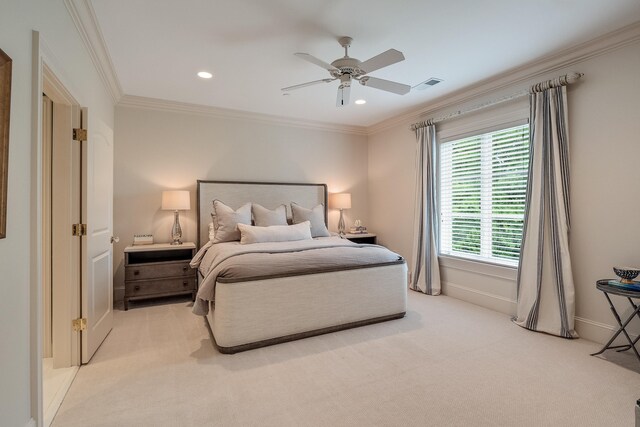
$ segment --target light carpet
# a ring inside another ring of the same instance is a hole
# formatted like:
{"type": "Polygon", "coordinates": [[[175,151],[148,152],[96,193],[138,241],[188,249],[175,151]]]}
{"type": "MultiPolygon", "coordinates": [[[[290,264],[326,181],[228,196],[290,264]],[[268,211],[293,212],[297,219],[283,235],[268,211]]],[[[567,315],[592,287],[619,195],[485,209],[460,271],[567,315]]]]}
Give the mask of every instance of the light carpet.
{"type": "MultiPolygon", "coordinates": [[[[445,296],[433,297],[409,291],[409,309],[406,318],[231,355],[219,354],[213,347],[203,319],[192,314],[187,302],[141,307],[116,312],[114,328],[90,363],[80,370],[53,423],[54,427],[73,426],[424,426],[634,426],[634,401],[640,397],[640,373],[590,355],[601,345],[585,340],[567,340],[525,330],[511,323],[507,316],[445,296]]],[[[631,355],[617,355],[634,367],[631,355]]]]}

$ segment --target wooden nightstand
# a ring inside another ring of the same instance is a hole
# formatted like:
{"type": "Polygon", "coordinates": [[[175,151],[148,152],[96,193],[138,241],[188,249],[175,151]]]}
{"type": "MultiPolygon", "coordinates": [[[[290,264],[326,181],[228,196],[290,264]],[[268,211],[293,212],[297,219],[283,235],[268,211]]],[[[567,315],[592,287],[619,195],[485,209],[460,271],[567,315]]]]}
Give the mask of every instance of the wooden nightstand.
{"type": "Polygon", "coordinates": [[[359,234],[353,234],[347,233],[343,236],[347,239],[355,243],[364,244],[376,244],[376,234],[369,233],[359,234]]]}
{"type": "Polygon", "coordinates": [[[181,245],[161,244],[130,246],[125,248],[125,284],[124,307],[127,311],[129,300],[185,294],[191,293],[194,300],[196,292],[196,270],[190,268],[189,263],[196,251],[195,243],[186,242],[181,245]]]}

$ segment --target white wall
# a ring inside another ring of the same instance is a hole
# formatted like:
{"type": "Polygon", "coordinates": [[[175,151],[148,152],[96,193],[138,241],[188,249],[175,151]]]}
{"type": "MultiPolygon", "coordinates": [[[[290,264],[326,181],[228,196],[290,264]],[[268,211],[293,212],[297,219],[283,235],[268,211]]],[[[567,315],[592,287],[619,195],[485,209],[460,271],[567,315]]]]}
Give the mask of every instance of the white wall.
{"type": "MultiPolygon", "coordinates": [[[[602,342],[608,338],[610,325],[615,324],[603,295],[595,289],[595,280],[614,276],[611,267],[615,265],[640,265],[640,227],[637,213],[640,209],[640,180],[636,162],[640,155],[640,118],[638,72],[640,68],[640,41],[589,59],[563,69],[558,69],[482,97],[466,101],[465,105],[475,105],[503,94],[516,92],[538,81],[572,71],[586,73],[582,81],[568,88],[571,175],[572,227],[570,238],[576,293],[576,328],[583,337],[602,342]]],[[[408,121],[369,136],[369,192],[371,229],[378,233],[381,242],[410,259],[413,242],[412,226],[414,202],[415,138],[408,121]]],[[[515,270],[507,268],[492,268],[476,263],[445,260],[440,261],[445,294],[447,294],[511,314],[515,313],[515,270]]],[[[442,129],[468,125],[522,106],[520,101],[442,124],[442,129]]],[[[434,111],[428,117],[434,117],[449,111],[434,111]]],[[[448,108],[455,111],[464,105],[448,108]]]]}
{"type": "Polygon", "coordinates": [[[31,399],[36,390],[32,385],[36,372],[30,369],[31,358],[36,354],[36,348],[30,347],[30,305],[38,297],[29,290],[37,287],[30,283],[39,279],[30,271],[33,249],[29,238],[36,232],[31,228],[34,209],[31,187],[33,174],[32,165],[32,75],[32,30],[38,30],[64,72],[60,76],[74,96],[97,118],[113,126],[113,107],[72,21],[62,1],[35,0],[27,1],[3,1],[0,10],[0,46],[13,60],[13,69],[9,163],[7,238],[0,241],[0,340],[2,347],[0,354],[0,426],[25,426],[35,418],[37,408],[31,407],[31,399]]]}
{"type": "MultiPolygon", "coordinates": [[[[115,248],[116,286],[122,283],[122,250],[135,233],[154,233],[157,241],[168,241],[171,215],[159,210],[161,190],[168,188],[195,188],[195,179],[222,179],[327,182],[331,191],[350,191],[353,195],[353,209],[348,212],[349,219],[361,218],[380,235],[380,241],[409,258],[412,242],[414,137],[405,124],[371,137],[368,149],[366,137],[194,115],[118,108],[117,113],[115,172],[115,230],[123,239],[115,248]]],[[[570,90],[573,227],[571,241],[577,290],[577,316],[588,320],[577,325],[585,331],[590,322],[612,324],[610,314],[601,296],[592,285],[597,278],[611,276],[610,267],[615,264],[640,264],[637,246],[640,237],[637,216],[640,206],[640,189],[636,165],[640,154],[640,118],[637,101],[640,97],[637,73],[640,68],[640,47],[638,43],[586,61],[575,68],[586,73],[584,82],[570,90]]],[[[62,1],[32,0],[3,0],[0,12],[0,46],[13,60],[9,171],[7,238],[0,240],[0,340],[1,344],[0,425],[26,426],[36,414],[30,404],[33,392],[30,359],[35,350],[29,342],[30,308],[31,282],[37,279],[29,269],[33,248],[30,242],[32,205],[32,146],[31,123],[32,29],[40,32],[64,73],[59,76],[82,105],[89,107],[91,116],[114,126],[112,104],[66,10],[62,1]]],[[[506,301],[513,298],[513,288],[489,287],[497,282],[473,271],[457,274],[445,268],[444,279],[506,301]]],[[[185,238],[195,238],[194,210],[184,216],[185,238]]],[[[482,294],[466,292],[468,298],[480,303],[482,294]]],[[[330,225],[335,228],[338,216],[333,212],[330,225]]]]}
{"type": "MultiPolygon", "coordinates": [[[[192,210],[180,214],[184,241],[196,241],[196,180],[222,180],[327,183],[329,192],[352,192],[352,209],[345,211],[347,224],[358,218],[367,221],[368,194],[367,185],[367,136],[279,125],[243,119],[227,119],[199,114],[158,110],[146,108],[118,106],[116,110],[116,124],[114,226],[115,232],[122,240],[115,246],[114,263],[114,284],[117,300],[121,299],[124,282],[123,249],[132,243],[133,234],[154,234],[154,242],[169,242],[173,213],[160,210],[162,191],[166,189],[186,189],[191,191],[192,210]]],[[[329,210],[329,229],[337,229],[338,211],[329,210]]]]}

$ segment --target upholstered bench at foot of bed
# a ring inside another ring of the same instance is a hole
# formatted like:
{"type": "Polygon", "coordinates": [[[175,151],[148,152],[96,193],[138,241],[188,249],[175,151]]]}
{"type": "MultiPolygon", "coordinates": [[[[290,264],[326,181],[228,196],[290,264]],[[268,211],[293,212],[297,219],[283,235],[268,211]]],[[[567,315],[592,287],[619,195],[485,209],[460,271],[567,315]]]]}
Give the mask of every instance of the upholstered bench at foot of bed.
{"type": "Polygon", "coordinates": [[[234,283],[216,283],[215,309],[211,309],[207,318],[212,331],[215,345],[223,353],[232,353],[364,325],[403,317],[406,311],[407,291],[407,267],[405,262],[395,264],[340,271],[234,283]]]}

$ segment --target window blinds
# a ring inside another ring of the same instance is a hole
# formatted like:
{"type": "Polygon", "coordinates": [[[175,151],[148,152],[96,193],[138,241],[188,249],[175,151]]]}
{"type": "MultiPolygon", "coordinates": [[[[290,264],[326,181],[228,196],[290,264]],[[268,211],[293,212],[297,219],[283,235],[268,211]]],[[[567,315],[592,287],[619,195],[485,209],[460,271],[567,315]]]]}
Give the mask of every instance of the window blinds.
{"type": "Polygon", "coordinates": [[[523,225],[529,155],[529,125],[525,124],[443,143],[440,147],[440,253],[508,265],[518,265],[523,225]]]}

